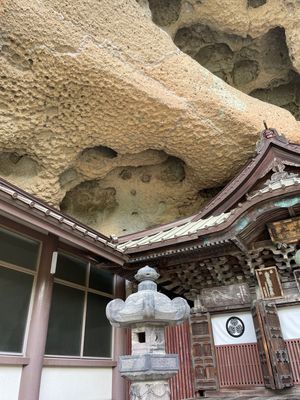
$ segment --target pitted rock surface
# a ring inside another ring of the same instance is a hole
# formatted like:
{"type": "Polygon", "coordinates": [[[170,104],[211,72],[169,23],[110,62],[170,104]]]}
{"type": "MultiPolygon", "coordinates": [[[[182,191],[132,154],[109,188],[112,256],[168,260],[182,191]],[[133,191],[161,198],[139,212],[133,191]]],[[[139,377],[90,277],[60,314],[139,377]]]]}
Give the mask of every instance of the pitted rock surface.
{"type": "Polygon", "coordinates": [[[195,0],[182,0],[176,8],[174,3],[163,0],[161,1],[149,1],[149,7],[152,14],[152,20],[168,32],[173,38],[176,45],[184,52],[192,57],[203,66],[231,85],[252,96],[287,109],[299,120],[300,116],[300,59],[299,48],[300,36],[298,26],[300,15],[300,5],[298,0],[285,1],[281,0],[252,0],[244,1],[234,0],[216,1],[212,2],[195,0]]]}
{"type": "MultiPolygon", "coordinates": [[[[231,34],[239,36],[241,45],[251,53],[268,40],[270,30],[281,36],[285,35],[289,58],[283,57],[280,71],[267,71],[265,81],[275,77],[286,85],[297,79],[300,68],[299,46],[300,36],[297,29],[298,6],[296,1],[270,0],[260,6],[254,0],[240,7],[240,1],[172,1],[148,2],[144,0],[72,0],[3,0],[0,5],[1,32],[0,37],[0,175],[105,233],[130,232],[190,214],[198,210],[214,191],[229,180],[253,153],[264,120],[294,141],[300,142],[300,125],[288,111],[250,97],[227,84],[176,47],[172,39],[180,29],[198,24],[207,25],[216,38],[231,34]],[[159,3],[162,11],[172,5],[170,14],[153,11],[153,4],[159,3]],[[156,24],[151,20],[151,7],[156,24]],[[163,30],[156,25],[167,24],[163,30]]],[[[233,53],[233,79],[249,91],[266,90],[253,95],[268,101],[271,96],[280,97],[267,85],[251,85],[252,76],[261,83],[260,59],[247,63],[235,49],[233,53]]],[[[295,89],[283,103],[297,116],[299,93],[295,89]]],[[[227,54],[228,48],[220,46],[220,54],[227,54]]],[[[208,46],[217,46],[213,40],[208,46]]]]}

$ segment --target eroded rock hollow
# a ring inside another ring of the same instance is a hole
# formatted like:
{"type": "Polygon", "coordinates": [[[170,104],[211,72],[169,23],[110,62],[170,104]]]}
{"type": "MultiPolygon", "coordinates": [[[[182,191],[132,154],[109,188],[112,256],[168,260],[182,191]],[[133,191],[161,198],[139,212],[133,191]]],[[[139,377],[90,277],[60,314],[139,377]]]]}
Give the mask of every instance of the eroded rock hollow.
{"type": "Polygon", "coordinates": [[[40,197],[108,235],[126,233],[183,217],[196,211],[237,172],[238,168],[252,155],[264,120],[294,141],[300,142],[299,106],[300,36],[298,27],[300,4],[297,0],[247,0],[202,1],[192,0],[102,0],[71,1],[63,0],[3,0],[0,5],[0,149],[0,176],[40,197]]]}

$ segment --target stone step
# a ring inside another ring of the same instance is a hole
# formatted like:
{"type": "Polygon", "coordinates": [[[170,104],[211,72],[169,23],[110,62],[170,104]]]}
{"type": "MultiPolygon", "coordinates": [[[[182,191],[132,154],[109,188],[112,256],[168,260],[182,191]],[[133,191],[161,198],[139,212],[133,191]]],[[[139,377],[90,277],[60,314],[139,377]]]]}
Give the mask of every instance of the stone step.
{"type": "Polygon", "coordinates": [[[217,392],[215,391],[206,391],[205,396],[207,398],[230,398],[228,399],[236,398],[241,397],[239,398],[256,397],[260,396],[262,397],[266,397],[270,396],[270,392],[268,389],[264,388],[258,388],[254,389],[223,389],[217,392]]]}
{"type": "Polygon", "coordinates": [[[248,390],[243,390],[223,389],[217,392],[215,391],[206,391],[204,397],[200,397],[191,399],[183,399],[186,400],[198,400],[202,399],[215,400],[227,399],[234,400],[288,400],[300,400],[300,386],[295,386],[294,388],[282,390],[275,391],[264,388],[259,388],[248,390]]]}

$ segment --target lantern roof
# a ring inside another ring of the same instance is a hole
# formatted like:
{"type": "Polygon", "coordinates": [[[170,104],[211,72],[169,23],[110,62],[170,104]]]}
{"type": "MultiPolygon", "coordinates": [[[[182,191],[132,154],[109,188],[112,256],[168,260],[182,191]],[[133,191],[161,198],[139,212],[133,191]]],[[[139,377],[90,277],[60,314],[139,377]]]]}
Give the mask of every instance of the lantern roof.
{"type": "Polygon", "coordinates": [[[145,266],[138,271],[135,277],[139,282],[138,288],[138,292],[129,295],[125,301],[118,299],[113,300],[107,305],[106,312],[107,317],[112,325],[119,327],[130,327],[150,325],[159,325],[163,326],[180,324],[187,319],[190,313],[190,307],[185,299],[177,297],[172,300],[164,294],[158,292],[155,281],[160,277],[155,269],[148,266],[145,266]]]}

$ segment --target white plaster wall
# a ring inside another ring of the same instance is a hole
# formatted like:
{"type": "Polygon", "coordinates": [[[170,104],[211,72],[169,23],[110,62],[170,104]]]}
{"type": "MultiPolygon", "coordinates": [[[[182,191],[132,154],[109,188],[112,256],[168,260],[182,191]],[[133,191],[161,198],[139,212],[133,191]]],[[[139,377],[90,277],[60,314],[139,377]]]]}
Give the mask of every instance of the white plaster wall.
{"type": "Polygon", "coordinates": [[[22,370],[22,366],[0,366],[0,400],[18,400],[19,387],[20,383],[21,376],[22,370]]]}
{"type": "MultiPolygon", "coordinates": [[[[91,368],[57,367],[43,367],[40,394],[40,400],[100,400],[112,400],[112,368],[91,368]]],[[[2,400],[1,395],[0,398],[2,400]]]]}
{"type": "Polygon", "coordinates": [[[235,344],[256,343],[257,341],[253,320],[251,312],[237,312],[230,314],[228,313],[215,315],[211,318],[213,333],[214,341],[215,345],[228,345],[235,344]],[[226,327],[226,323],[229,318],[234,316],[238,317],[243,321],[245,328],[244,334],[236,339],[227,333],[226,327]]]}
{"type": "Polygon", "coordinates": [[[300,306],[289,306],[291,307],[286,307],[278,308],[278,314],[280,322],[283,338],[285,340],[293,339],[297,339],[300,338],[300,306]]]}

